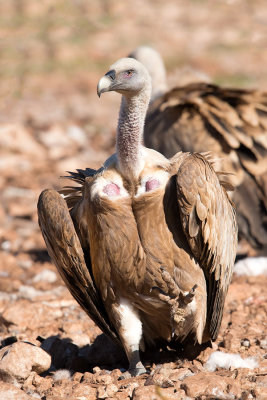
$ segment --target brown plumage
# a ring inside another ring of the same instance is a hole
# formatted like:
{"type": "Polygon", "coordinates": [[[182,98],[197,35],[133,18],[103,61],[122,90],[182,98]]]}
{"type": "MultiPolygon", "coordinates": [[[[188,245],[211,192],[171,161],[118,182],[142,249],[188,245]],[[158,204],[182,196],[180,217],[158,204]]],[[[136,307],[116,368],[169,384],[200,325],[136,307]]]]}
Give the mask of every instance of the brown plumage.
{"type": "Polygon", "coordinates": [[[145,124],[144,137],[145,145],[160,152],[169,158],[179,151],[199,152],[210,151],[214,157],[218,157],[216,168],[232,173],[224,179],[236,188],[233,194],[233,200],[236,205],[238,226],[240,239],[247,242],[254,248],[253,252],[267,255],[267,92],[253,90],[222,88],[213,84],[197,82],[178,87],[168,91],[159,89],[166,86],[166,81],[162,82],[165,78],[162,72],[162,61],[158,53],[147,47],[140,47],[131,55],[145,64],[149,62],[149,70],[153,72],[152,84],[155,101],[150,105],[145,124]]]}
{"type": "Polygon", "coordinates": [[[145,372],[139,356],[139,348],[155,342],[159,339],[167,342],[173,340],[182,341],[191,334],[200,343],[216,338],[220,327],[225,298],[231,278],[235,256],[237,240],[235,213],[224,186],[207,158],[202,154],[179,153],[169,160],[156,151],[141,146],[144,120],[150,97],[150,78],[145,68],[138,61],[127,58],[116,62],[98,83],[98,94],[113,90],[123,94],[117,136],[117,153],[108,159],[99,170],[79,170],[68,177],[79,185],[65,188],[61,192],[65,198],[53,190],[46,190],[40,196],[38,204],[39,223],[50,254],[60,273],[74,297],[100,328],[114,340],[122,344],[129,359],[129,371],[133,376],[145,372]]]}

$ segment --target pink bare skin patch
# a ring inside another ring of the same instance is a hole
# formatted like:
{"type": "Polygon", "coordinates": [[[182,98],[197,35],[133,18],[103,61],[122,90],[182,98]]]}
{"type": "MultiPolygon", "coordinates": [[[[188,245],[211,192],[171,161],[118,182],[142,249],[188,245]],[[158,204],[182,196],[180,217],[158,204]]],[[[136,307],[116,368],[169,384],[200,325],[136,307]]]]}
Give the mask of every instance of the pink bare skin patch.
{"type": "Polygon", "coordinates": [[[111,183],[104,186],[103,191],[107,196],[112,197],[120,195],[120,190],[119,186],[114,183],[111,183]]]}
{"type": "Polygon", "coordinates": [[[150,179],[152,180],[148,180],[146,183],[145,187],[147,192],[157,188],[160,186],[159,180],[155,179],[150,179]]]}

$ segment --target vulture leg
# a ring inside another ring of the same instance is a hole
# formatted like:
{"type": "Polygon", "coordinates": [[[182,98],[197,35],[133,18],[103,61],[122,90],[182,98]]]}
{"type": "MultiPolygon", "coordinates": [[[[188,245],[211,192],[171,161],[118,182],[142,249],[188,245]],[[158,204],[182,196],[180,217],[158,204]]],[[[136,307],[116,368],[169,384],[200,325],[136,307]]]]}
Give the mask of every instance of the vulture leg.
{"type": "Polygon", "coordinates": [[[146,370],[140,359],[139,346],[139,341],[129,341],[129,336],[127,331],[125,334],[121,334],[121,329],[120,331],[120,337],[122,342],[129,361],[129,367],[128,371],[124,374],[123,373],[122,379],[127,378],[131,376],[138,376],[142,374],[146,373],[146,370]]]}
{"type": "Polygon", "coordinates": [[[122,300],[119,306],[115,305],[112,306],[112,315],[114,319],[114,325],[118,333],[124,348],[129,362],[129,368],[127,372],[123,375],[121,379],[128,378],[131,376],[138,376],[146,372],[146,370],[143,365],[140,359],[140,355],[139,350],[140,346],[140,342],[142,339],[142,324],[139,317],[138,313],[130,303],[126,300],[122,300]]]}

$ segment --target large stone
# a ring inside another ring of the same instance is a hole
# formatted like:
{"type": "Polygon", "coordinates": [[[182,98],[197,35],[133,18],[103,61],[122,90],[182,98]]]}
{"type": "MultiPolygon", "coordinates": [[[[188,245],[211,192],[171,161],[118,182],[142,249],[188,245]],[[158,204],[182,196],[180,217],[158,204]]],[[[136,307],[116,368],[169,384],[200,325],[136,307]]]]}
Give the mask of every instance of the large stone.
{"type": "Polygon", "coordinates": [[[24,392],[20,389],[10,383],[2,382],[0,384],[0,400],[30,400],[32,397],[29,396],[24,392]]]}
{"type": "Polygon", "coordinates": [[[197,398],[202,396],[206,396],[208,398],[212,397],[225,398],[240,398],[241,394],[240,389],[234,379],[226,377],[218,376],[220,375],[205,372],[201,372],[195,375],[191,376],[184,379],[180,387],[185,391],[186,395],[190,397],[197,398]]]}
{"type": "Polygon", "coordinates": [[[17,379],[22,380],[26,380],[33,370],[39,374],[49,369],[51,363],[51,359],[50,355],[40,348],[30,343],[21,342],[17,342],[5,347],[0,350],[0,370],[4,371],[17,379]]]}

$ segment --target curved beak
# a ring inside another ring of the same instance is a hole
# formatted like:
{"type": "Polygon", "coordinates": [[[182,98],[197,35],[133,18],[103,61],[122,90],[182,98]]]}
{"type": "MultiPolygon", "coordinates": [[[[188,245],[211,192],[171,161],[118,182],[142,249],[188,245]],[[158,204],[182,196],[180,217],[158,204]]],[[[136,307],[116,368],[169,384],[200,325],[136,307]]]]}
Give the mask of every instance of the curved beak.
{"type": "Polygon", "coordinates": [[[109,91],[110,85],[111,87],[111,82],[109,78],[105,76],[103,76],[99,81],[97,87],[97,93],[99,97],[100,97],[102,93],[109,91]]]}
{"type": "Polygon", "coordinates": [[[111,70],[102,77],[99,81],[97,87],[97,93],[99,97],[100,97],[102,93],[112,90],[112,86],[114,82],[115,78],[115,71],[113,70],[111,70]]]}

